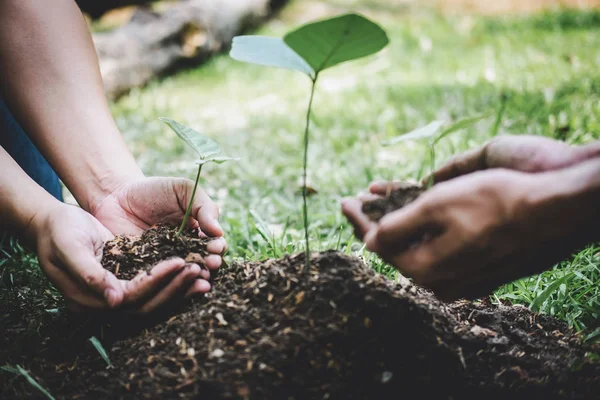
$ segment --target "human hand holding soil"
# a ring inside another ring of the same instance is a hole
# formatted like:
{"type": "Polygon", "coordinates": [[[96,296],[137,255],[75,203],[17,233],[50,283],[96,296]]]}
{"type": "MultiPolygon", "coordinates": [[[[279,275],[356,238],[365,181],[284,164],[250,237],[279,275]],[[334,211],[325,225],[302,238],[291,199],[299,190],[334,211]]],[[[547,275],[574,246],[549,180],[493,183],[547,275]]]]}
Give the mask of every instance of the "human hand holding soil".
{"type": "Polygon", "coordinates": [[[210,288],[208,271],[201,269],[198,265],[185,263],[182,259],[173,259],[162,262],[153,267],[150,273],[141,274],[130,280],[119,280],[110,272],[102,267],[100,262],[105,241],[112,239],[113,235],[91,215],[79,208],[57,203],[38,212],[29,225],[27,235],[33,238],[41,267],[52,283],[59,289],[66,299],[70,310],[77,311],[103,310],[120,307],[124,312],[136,314],[148,314],[169,301],[173,301],[200,292],[207,292],[210,288]]]}
{"type": "MultiPolygon", "coordinates": [[[[127,181],[96,204],[90,206],[90,212],[107,228],[115,235],[136,235],[156,224],[165,223],[175,226],[182,222],[190,197],[193,193],[194,182],[185,178],[144,177],[127,181]]],[[[189,226],[190,229],[199,228],[199,236],[216,238],[207,245],[207,251],[212,254],[203,259],[207,268],[214,270],[220,267],[222,262],[221,255],[226,251],[226,241],[222,238],[223,232],[218,220],[219,214],[219,208],[202,189],[198,189],[194,198],[189,226]]]]}
{"type": "MultiPolygon", "coordinates": [[[[365,241],[369,249],[381,255],[385,260],[418,283],[431,289],[443,300],[452,300],[462,297],[474,298],[488,294],[499,285],[521,277],[543,271],[599,236],[593,226],[600,216],[597,205],[600,200],[600,158],[593,158],[570,167],[548,172],[534,174],[498,169],[476,172],[438,184],[422,194],[412,203],[401,209],[385,215],[378,223],[371,220],[363,213],[361,199],[346,200],[343,204],[343,211],[355,227],[356,235],[365,241]]],[[[389,192],[389,184],[376,183],[371,186],[371,194],[382,196],[389,192]]]]}
{"type": "Polygon", "coordinates": [[[209,278],[209,272],[194,264],[187,264],[181,259],[176,258],[159,263],[148,273],[141,274],[130,280],[120,280],[102,266],[100,262],[105,241],[112,239],[113,235],[91,215],[79,208],[59,203],[39,212],[31,222],[28,229],[28,236],[35,238],[35,245],[41,267],[52,283],[59,289],[66,299],[70,310],[77,311],[103,310],[120,307],[124,312],[136,314],[148,314],[168,302],[201,292],[207,292],[211,285],[205,280],[209,278]]]}

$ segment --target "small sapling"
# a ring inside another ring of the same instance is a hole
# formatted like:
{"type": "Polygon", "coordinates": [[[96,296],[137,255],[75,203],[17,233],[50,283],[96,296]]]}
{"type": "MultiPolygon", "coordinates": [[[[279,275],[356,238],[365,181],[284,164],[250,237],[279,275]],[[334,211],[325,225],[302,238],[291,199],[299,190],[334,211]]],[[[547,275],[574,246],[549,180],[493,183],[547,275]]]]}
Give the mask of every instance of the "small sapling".
{"type": "Polygon", "coordinates": [[[218,144],[212,140],[202,135],[196,131],[173,120],[168,118],[160,117],[159,119],[170,127],[177,135],[180,138],[196,152],[199,158],[196,161],[198,168],[193,191],[188,204],[186,210],[183,220],[177,232],[177,236],[181,234],[187,225],[190,215],[195,195],[197,190],[201,172],[203,165],[211,162],[219,164],[232,160],[237,160],[237,158],[226,157],[222,155],[222,150],[218,144]]]}
{"type": "MultiPolygon", "coordinates": [[[[398,143],[410,141],[425,141],[429,152],[429,167],[428,176],[435,170],[436,160],[436,147],[439,141],[451,134],[470,126],[489,116],[489,114],[479,115],[480,116],[469,117],[458,121],[444,128],[444,122],[436,120],[423,127],[418,128],[410,132],[403,134],[383,143],[384,146],[390,146],[398,143]]],[[[427,179],[427,185],[431,186],[434,182],[430,179],[427,179]]]]}
{"type": "Polygon", "coordinates": [[[237,60],[266,66],[283,68],[302,72],[310,78],[311,88],[307,111],[303,140],[303,217],[305,236],[305,270],[310,264],[307,200],[307,171],[311,113],[316,85],[320,72],[344,62],[364,57],[376,53],[385,47],[389,41],[385,31],[375,23],[359,15],[348,14],[329,19],[310,23],[287,34],[282,38],[259,36],[239,36],[234,38],[230,56],[237,60]]]}

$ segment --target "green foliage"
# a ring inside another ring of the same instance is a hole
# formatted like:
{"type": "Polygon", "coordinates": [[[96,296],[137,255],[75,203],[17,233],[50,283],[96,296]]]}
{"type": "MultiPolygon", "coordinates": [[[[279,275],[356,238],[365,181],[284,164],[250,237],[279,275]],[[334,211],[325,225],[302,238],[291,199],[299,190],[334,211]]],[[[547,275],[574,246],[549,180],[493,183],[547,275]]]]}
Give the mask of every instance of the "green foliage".
{"type": "Polygon", "coordinates": [[[23,376],[31,386],[41,392],[44,396],[50,400],[55,400],[55,398],[43,387],[24,369],[18,364],[16,368],[8,366],[4,366],[0,367],[0,371],[1,370],[23,376]]]}
{"type": "Polygon", "coordinates": [[[88,339],[101,356],[109,367],[111,366],[111,362],[106,351],[100,341],[94,336],[93,336],[88,339]]]}
{"type": "Polygon", "coordinates": [[[315,73],[309,64],[297,53],[293,50],[280,38],[252,35],[246,35],[242,36],[238,36],[233,39],[230,55],[233,59],[244,62],[273,67],[277,67],[301,72],[313,78],[315,73]]]}
{"type": "Polygon", "coordinates": [[[201,165],[211,162],[219,164],[232,160],[239,160],[236,158],[226,157],[222,155],[222,150],[218,144],[209,138],[200,134],[200,133],[191,128],[181,124],[169,118],[159,117],[160,120],[166,124],[191,148],[196,152],[199,157],[195,164],[201,165]]]}
{"type": "Polygon", "coordinates": [[[191,212],[193,203],[198,186],[201,172],[203,165],[211,162],[219,164],[232,160],[238,160],[234,158],[228,157],[222,155],[222,150],[218,144],[212,140],[202,135],[198,132],[169,118],[159,117],[160,120],[166,124],[190,147],[196,152],[199,158],[196,162],[198,169],[192,195],[187,206],[185,214],[181,224],[177,232],[177,236],[181,234],[187,225],[191,212]]]}
{"type": "MultiPolygon", "coordinates": [[[[436,163],[436,153],[435,148],[440,140],[451,134],[467,128],[477,123],[491,114],[482,115],[461,119],[443,129],[444,121],[434,121],[423,127],[414,130],[405,134],[396,137],[383,143],[384,146],[389,146],[408,141],[426,141],[429,152],[429,160],[430,164],[428,174],[434,171],[436,163]]],[[[429,180],[428,184],[433,184],[433,180],[429,180]]]]}
{"type": "Polygon", "coordinates": [[[298,29],[287,34],[282,41],[278,39],[260,36],[243,36],[234,38],[232,49],[230,55],[233,59],[250,63],[299,71],[308,75],[312,79],[312,83],[306,118],[303,142],[304,147],[303,166],[303,216],[305,236],[306,270],[310,263],[310,251],[308,227],[309,223],[307,205],[307,172],[311,114],[316,84],[319,74],[323,70],[348,61],[364,57],[376,53],[385,47],[389,41],[385,32],[376,24],[361,16],[354,14],[348,14],[312,23],[303,26],[298,29]]]}
{"type": "Polygon", "coordinates": [[[357,14],[348,14],[333,18],[308,24],[284,36],[284,42],[309,64],[316,73],[344,62],[365,57],[378,52],[390,42],[384,30],[371,21],[357,14]]]}

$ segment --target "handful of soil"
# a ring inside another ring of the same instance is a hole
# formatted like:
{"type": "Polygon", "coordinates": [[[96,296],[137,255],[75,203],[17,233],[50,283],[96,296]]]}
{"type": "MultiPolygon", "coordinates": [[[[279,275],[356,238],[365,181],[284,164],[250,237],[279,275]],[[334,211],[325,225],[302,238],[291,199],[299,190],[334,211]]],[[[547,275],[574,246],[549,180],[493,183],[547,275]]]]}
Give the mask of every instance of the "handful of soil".
{"type": "Polygon", "coordinates": [[[392,185],[390,182],[390,189],[388,194],[384,197],[369,201],[363,203],[362,210],[364,214],[374,221],[378,221],[385,215],[401,208],[416,200],[426,189],[425,187],[419,184],[404,182],[398,184],[393,184],[394,188],[392,191],[392,185]]]}
{"type": "Polygon", "coordinates": [[[177,229],[164,225],[157,225],[145,231],[140,237],[132,236],[118,236],[106,243],[102,260],[102,265],[120,279],[130,280],[143,271],[149,273],[153,266],[164,260],[175,257],[183,258],[186,262],[195,263],[204,268],[204,259],[208,254],[207,245],[212,239],[199,237],[197,229],[186,231],[180,235],[176,235],[177,229]]]}

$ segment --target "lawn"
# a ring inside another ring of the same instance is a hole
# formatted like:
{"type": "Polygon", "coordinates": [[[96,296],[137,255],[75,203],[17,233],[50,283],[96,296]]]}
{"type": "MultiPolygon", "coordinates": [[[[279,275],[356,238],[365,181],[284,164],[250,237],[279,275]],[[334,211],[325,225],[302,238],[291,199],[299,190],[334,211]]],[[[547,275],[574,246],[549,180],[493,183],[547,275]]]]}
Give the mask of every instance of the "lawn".
{"type": "MultiPolygon", "coordinates": [[[[309,169],[310,184],[316,193],[309,199],[312,250],[335,249],[361,255],[377,270],[394,279],[397,273],[367,252],[355,238],[340,211],[340,199],[363,191],[373,179],[418,179],[428,173],[428,154],[421,145],[408,143],[384,148],[382,142],[439,118],[448,122],[485,113],[497,113],[504,98],[508,105],[499,129],[499,134],[532,134],[553,137],[575,144],[600,139],[600,12],[562,11],[525,17],[444,16],[433,10],[381,0],[312,2],[296,0],[259,32],[279,36],[302,22],[352,9],[378,21],[387,31],[392,42],[381,54],[323,73],[316,92],[309,169]]],[[[223,54],[202,66],[153,83],[112,104],[114,116],[136,158],[148,175],[171,175],[195,177],[189,151],[157,118],[163,116],[176,119],[217,140],[229,155],[240,157],[240,161],[219,168],[207,166],[201,184],[220,205],[229,248],[226,259],[258,260],[303,250],[301,200],[302,132],[310,82],[303,76],[286,71],[241,64],[223,54]]],[[[545,273],[503,286],[492,297],[493,301],[509,300],[564,319],[573,327],[591,335],[599,327],[600,299],[600,247],[590,247],[545,273]]],[[[39,325],[61,311],[60,295],[43,279],[34,257],[15,246],[18,253],[0,267],[0,304],[11,312],[0,313],[0,325],[18,320],[26,321],[25,335],[35,335],[39,325]]],[[[442,141],[437,149],[437,165],[459,152],[478,146],[490,138],[494,117],[489,118],[442,141]]]]}

